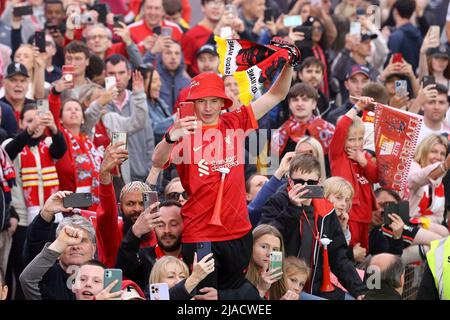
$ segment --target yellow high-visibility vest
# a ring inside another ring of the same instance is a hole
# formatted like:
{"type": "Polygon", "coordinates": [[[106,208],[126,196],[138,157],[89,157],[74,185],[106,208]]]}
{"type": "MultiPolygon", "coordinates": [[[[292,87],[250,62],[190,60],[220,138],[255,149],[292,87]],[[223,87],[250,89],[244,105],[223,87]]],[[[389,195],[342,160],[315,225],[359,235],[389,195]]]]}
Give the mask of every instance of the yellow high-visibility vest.
{"type": "Polygon", "coordinates": [[[439,294],[440,300],[450,300],[450,236],[439,240],[431,241],[431,248],[427,255],[427,261],[435,282],[435,285],[437,289],[439,294]]]}

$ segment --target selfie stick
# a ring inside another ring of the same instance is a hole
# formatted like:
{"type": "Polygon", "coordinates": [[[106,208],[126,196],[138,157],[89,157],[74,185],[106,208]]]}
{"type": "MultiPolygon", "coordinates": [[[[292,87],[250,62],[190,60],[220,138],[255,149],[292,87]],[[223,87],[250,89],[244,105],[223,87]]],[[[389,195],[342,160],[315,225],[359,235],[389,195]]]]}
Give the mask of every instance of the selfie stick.
{"type": "Polygon", "coordinates": [[[331,292],[335,290],[335,288],[331,282],[331,278],[330,273],[331,273],[329,263],[327,246],[332,242],[332,240],[327,238],[323,238],[319,240],[323,246],[323,280],[322,285],[320,289],[323,292],[331,292]]]}
{"type": "Polygon", "coordinates": [[[219,168],[218,171],[222,174],[220,183],[218,193],[214,210],[212,217],[209,223],[210,224],[212,225],[223,226],[220,218],[222,203],[224,184],[225,179],[226,175],[230,172],[230,168],[219,168]]]}

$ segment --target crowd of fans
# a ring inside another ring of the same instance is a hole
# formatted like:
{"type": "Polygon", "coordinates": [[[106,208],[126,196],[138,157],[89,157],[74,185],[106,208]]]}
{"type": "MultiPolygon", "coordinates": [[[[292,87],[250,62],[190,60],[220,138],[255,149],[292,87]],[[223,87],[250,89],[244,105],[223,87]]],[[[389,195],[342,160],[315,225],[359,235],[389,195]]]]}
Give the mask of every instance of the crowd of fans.
{"type": "Polygon", "coordinates": [[[0,300],[146,300],[150,299],[195,300],[285,300],[402,299],[406,265],[424,266],[416,299],[450,300],[450,242],[447,212],[450,208],[449,147],[450,119],[450,7],[447,0],[341,0],[202,0],[197,6],[186,0],[27,0],[9,0],[0,3],[0,300]],[[407,176],[406,190],[389,189],[381,182],[374,133],[374,105],[387,105],[424,119],[407,176]],[[286,62],[266,84],[263,93],[247,104],[241,103],[243,86],[234,76],[219,73],[224,59],[218,52],[217,37],[250,41],[253,46],[268,45],[288,52],[286,62]],[[76,194],[89,195],[89,205],[66,204],[76,194]],[[192,20],[193,11],[201,8],[202,18],[196,25],[192,20]],[[246,136],[233,135],[242,130],[246,136]]]}

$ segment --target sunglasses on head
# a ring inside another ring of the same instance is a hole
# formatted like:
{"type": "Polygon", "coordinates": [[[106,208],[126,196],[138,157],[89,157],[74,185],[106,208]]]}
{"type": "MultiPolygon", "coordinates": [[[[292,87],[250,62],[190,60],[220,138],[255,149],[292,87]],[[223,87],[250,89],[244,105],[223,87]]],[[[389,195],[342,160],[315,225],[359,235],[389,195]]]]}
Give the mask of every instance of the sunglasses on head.
{"type": "Polygon", "coordinates": [[[318,180],[314,180],[310,179],[309,180],[299,179],[295,179],[291,178],[292,182],[293,180],[294,185],[300,184],[303,185],[306,183],[308,185],[316,185],[320,182],[318,180]]]}
{"type": "Polygon", "coordinates": [[[181,192],[172,192],[167,194],[166,198],[172,200],[176,200],[178,201],[180,196],[181,196],[186,200],[188,199],[187,192],[185,191],[181,192]]]}

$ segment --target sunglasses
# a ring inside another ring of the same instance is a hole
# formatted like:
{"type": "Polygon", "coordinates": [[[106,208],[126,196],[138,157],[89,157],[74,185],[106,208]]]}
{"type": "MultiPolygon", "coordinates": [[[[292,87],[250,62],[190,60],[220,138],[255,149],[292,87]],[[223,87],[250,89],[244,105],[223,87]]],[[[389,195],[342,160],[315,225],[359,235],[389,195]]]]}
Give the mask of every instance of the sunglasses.
{"type": "Polygon", "coordinates": [[[295,179],[291,178],[291,181],[292,179],[294,185],[300,184],[303,185],[306,183],[308,185],[316,185],[320,182],[318,180],[314,180],[310,179],[309,180],[299,179],[295,179]]]}
{"type": "Polygon", "coordinates": [[[179,200],[180,195],[181,196],[186,200],[188,199],[188,196],[186,191],[181,192],[183,193],[176,192],[172,192],[167,194],[166,198],[172,200],[179,200]]]}

